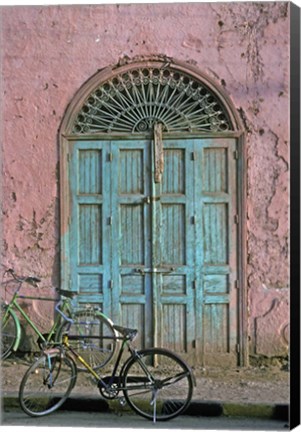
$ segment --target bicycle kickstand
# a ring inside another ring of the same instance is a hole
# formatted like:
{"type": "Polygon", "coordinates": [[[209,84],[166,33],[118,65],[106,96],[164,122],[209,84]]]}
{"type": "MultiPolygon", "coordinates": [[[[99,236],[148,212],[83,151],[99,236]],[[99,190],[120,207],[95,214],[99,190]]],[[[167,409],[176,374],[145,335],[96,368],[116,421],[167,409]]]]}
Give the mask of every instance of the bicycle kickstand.
{"type": "Polygon", "coordinates": [[[156,401],[157,397],[158,389],[154,389],[153,392],[152,399],[150,403],[150,405],[153,405],[153,423],[156,423],[156,401]]]}

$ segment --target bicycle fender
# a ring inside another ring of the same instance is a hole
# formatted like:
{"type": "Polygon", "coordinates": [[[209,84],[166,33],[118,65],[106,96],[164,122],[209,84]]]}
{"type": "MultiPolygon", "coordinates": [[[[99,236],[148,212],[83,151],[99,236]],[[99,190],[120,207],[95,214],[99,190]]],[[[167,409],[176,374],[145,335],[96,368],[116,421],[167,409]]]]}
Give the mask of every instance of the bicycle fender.
{"type": "Polygon", "coordinates": [[[43,351],[43,355],[45,355],[60,354],[61,352],[62,351],[58,348],[53,347],[55,348],[51,348],[44,350],[43,351]]]}
{"type": "MultiPolygon", "coordinates": [[[[120,377],[122,377],[124,372],[124,371],[129,363],[134,360],[135,357],[133,356],[129,356],[128,358],[122,366],[120,372],[120,377]]],[[[136,352],[139,356],[139,354],[143,354],[144,352],[148,352],[149,349],[147,348],[139,350],[136,351],[136,352]]]]}
{"type": "Polygon", "coordinates": [[[77,366],[73,358],[70,354],[69,352],[62,352],[62,350],[58,347],[53,347],[43,350],[42,355],[43,356],[50,357],[55,355],[59,355],[61,358],[65,357],[69,359],[69,360],[73,362],[76,369],[77,371],[77,366]]]}

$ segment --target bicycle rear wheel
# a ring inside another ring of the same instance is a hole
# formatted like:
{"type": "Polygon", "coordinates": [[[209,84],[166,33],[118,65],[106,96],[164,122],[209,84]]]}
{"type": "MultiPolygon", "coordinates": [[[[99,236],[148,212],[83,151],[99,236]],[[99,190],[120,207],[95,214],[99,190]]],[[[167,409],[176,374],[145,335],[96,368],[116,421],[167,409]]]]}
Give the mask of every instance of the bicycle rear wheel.
{"type": "Polygon", "coordinates": [[[22,408],[26,414],[35,417],[40,417],[49,414],[53,412],[63,405],[75,385],[77,376],[76,366],[73,360],[65,355],[63,357],[60,352],[55,352],[50,354],[45,354],[32,364],[25,374],[21,382],[19,393],[19,401],[22,408]]]}
{"type": "MultiPolygon", "coordinates": [[[[69,323],[65,321],[58,331],[56,339],[60,343],[63,335],[68,330],[69,343],[72,348],[95,370],[99,369],[108,363],[112,358],[115,352],[117,344],[116,337],[116,333],[113,327],[112,321],[99,311],[92,309],[85,310],[76,312],[72,317],[74,321],[68,329],[69,323]]],[[[78,367],[79,370],[87,370],[79,364],[78,367]]]]}
{"type": "Polygon", "coordinates": [[[7,305],[2,305],[2,309],[1,332],[1,359],[6,359],[12,353],[13,349],[17,336],[17,326],[16,319],[15,315],[10,312],[5,310],[7,305]]]}
{"type": "Polygon", "coordinates": [[[171,419],[184,412],[191,400],[193,392],[193,376],[187,364],[175,354],[167,350],[159,348],[153,348],[144,350],[138,352],[138,356],[131,359],[124,369],[123,382],[125,388],[124,393],[125,398],[131,408],[138,414],[150,420],[156,420],[163,421],[171,419]]]}

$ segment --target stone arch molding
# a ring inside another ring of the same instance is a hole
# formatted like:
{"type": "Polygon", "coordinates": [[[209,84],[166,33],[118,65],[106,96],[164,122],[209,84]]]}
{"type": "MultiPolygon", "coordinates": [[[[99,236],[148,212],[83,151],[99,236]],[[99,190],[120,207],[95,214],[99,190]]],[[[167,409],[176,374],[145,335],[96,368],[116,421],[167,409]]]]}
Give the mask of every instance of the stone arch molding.
{"type": "Polygon", "coordinates": [[[128,135],[146,133],[153,130],[154,123],[161,123],[163,132],[182,133],[222,133],[233,132],[241,130],[238,119],[230,101],[220,88],[207,77],[189,65],[165,60],[157,60],[132,61],[121,66],[109,67],[97,73],[84,84],[68,108],[62,124],[61,131],[65,135],[124,134],[128,135]]]}

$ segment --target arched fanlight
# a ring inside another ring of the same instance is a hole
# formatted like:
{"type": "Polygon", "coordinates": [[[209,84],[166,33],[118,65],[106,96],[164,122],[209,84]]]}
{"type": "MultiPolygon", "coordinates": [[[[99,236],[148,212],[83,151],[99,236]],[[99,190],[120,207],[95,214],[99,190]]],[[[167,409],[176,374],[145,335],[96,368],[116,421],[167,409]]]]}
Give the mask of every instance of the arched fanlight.
{"type": "Polygon", "coordinates": [[[97,87],[84,102],[75,117],[72,127],[72,132],[76,134],[103,133],[141,133],[153,130],[154,124],[161,123],[164,131],[169,132],[223,132],[233,130],[233,126],[221,101],[206,85],[186,73],[167,67],[134,67],[107,80],[97,87]]]}

